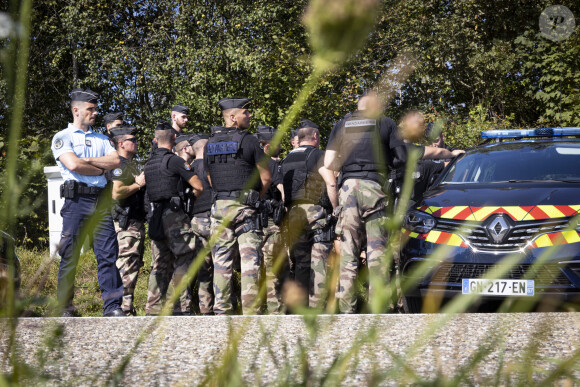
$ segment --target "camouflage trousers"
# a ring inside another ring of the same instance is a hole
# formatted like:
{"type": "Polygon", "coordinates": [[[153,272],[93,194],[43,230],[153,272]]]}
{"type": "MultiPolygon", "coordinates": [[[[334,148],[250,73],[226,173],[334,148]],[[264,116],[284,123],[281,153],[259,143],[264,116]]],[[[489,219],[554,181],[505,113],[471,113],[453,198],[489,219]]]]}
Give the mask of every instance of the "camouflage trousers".
{"type": "Polygon", "coordinates": [[[144,221],[130,220],[127,229],[121,229],[117,221],[114,222],[119,248],[118,257],[116,261],[116,265],[119,271],[123,285],[123,290],[122,309],[127,312],[134,311],[134,294],[140,268],[143,266],[143,261],[145,234],[144,221]]]}
{"type": "Polygon", "coordinates": [[[232,289],[233,262],[239,248],[241,275],[241,300],[243,314],[253,314],[256,310],[256,301],[259,289],[259,279],[261,256],[260,247],[262,243],[262,230],[244,230],[245,220],[255,218],[257,212],[254,208],[241,204],[236,200],[222,200],[218,199],[212,208],[211,217],[211,226],[212,234],[216,233],[226,220],[232,219],[228,226],[221,232],[212,250],[214,261],[214,314],[233,314],[232,289]]]}
{"type": "Polygon", "coordinates": [[[279,226],[273,224],[272,219],[269,219],[268,227],[264,229],[264,238],[262,250],[265,271],[266,289],[266,300],[267,310],[269,314],[281,314],[284,312],[281,300],[281,281],[288,269],[286,264],[282,262],[278,263],[277,260],[282,259],[286,260],[286,255],[284,246],[282,240],[279,226]]]}
{"type": "MultiPolygon", "coordinates": [[[[190,220],[183,211],[173,211],[167,207],[162,213],[163,225],[166,239],[162,241],[152,241],[152,265],[148,288],[148,296],[146,310],[147,315],[157,315],[161,312],[171,280],[175,286],[181,282],[193,260],[193,254],[195,247],[195,236],[190,226],[190,220]]],[[[191,314],[191,291],[188,286],[180,296],[179,303],[182,314],[191,314]]]]}
{"type": "MultiPolygon", "coordinates": [[[[201,266],[198,273],[198,293],[200,314],[209,314],[213,313],[214,296],[213,289],[213,261],[211,251],[204,256],[204,261],[201,266]]],[[[194,253],[194,260],[203,248],[207,246],[209,240],[211,235],[211,221],[208,213],[194,215],[191,222],[192,231],[196,234],[196,241],[194,253]]]]}
{"type": "Polygon", "coordinates": [[[369,300],[371,303],[374,296],[374,283],[384,283],[387,279],[387,264],[383,262],[387,241],[387,235],[383,225],[385,221],[385,200],[386,196],[381,189],[380,185],[374,181],[359,179],[347,179],[343,184],[339,193],[339,204],[342,208],[336,227],[336,234],[341,235],[340,254],[340,274],[338,295],[340,313],[354,313],[356,309],[356,302],[355,281],[357,274],[359,257],[361,252],[362,245],[366,235],[367,247],[367,261],[370,280],[369,300]]]}
{"type": "Polygon", "coordinates": [[[288,243],[290,246],[290,255],[295,264],[294,277],[297,283],[303,287],[308,293],[308,305],[311,307],[318,307],[323,301],[326,281],[327,267],[327,259],[333,245],[333,241],[315,242],[314,237],[315,231],[323,229],[326,225],[326,211],[320,205],[308,204],[296,204],[291,207],[288,214],[288,243]]]}

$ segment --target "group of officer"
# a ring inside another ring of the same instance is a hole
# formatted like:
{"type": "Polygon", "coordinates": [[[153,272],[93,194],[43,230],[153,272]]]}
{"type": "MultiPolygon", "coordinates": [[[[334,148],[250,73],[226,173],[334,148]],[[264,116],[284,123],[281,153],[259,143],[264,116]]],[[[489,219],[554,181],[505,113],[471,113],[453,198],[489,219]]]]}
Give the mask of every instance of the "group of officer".
{"type": "MultiPolygon", "coordinates": [[[[174,105],[170,121],[157,124],[151,154],[141,171],[135,160],[137,141],[135,128],[124,124],[121,112],[105,115],[106,134],[98,134],[91,129],[97,115],[98,94],[88,89],[75,89],[71,94],[72,123],[53,137],[52,151],[65,181],[60,191],[66,202],[62,208],[63,232],[58,252],[61,257],[57,293],[64,316],[73,316],[72,298],[74,279],[80,253],[80,235],[90,234],[97,262],[104,316],[136,315],[133,296],[139,270],[143,265],[145,222],[152,242],[152,261],[145,314],[156,315],[162,311],[171,282],[175,287],[184,279],[191,265],[196,265],[197,276],[179,295],[173,314],[233,314],[238,303],[244,315],[262,312],[260,289],[263,280],[267,312],[273,314],[286,313],[283,289],[294,289],[304,295],[299,302],[304,307],[323,307],[329,287],[327,272],[329,255],[334,245],[340,255],[337,294],[340,313],[353,313],[357,310],[355,284],[361,253],[365,250],[370,280],[370,301],[376,296],[376,290],[387,283],[389,272],[385,256],[387,237],[385,229],[387,196],[384,189],[390,172],[405,165],[408,146],[401,138],[396,124],[376,110],[376,96],[371,93],[361,96],[356,111],[348,114],[333,127],[326,151],[319,149],[320,135],[318,124],[303,118],[291,134],[292,151],[281,161],[279,147],[272,143],[277,131],[268,125],[259,125],[256,134],[249,133],[251,100],[245,98],[227,97],[218,102],[225,126],[211,127],[211,133],[184,133],[189,111],[185,105],[174,105]],[[234,270],[239,263],[241,289],[235,289],[234,270]]],[[[462,151],[423,151],[424,158],[450,158],[462,151]]]]}

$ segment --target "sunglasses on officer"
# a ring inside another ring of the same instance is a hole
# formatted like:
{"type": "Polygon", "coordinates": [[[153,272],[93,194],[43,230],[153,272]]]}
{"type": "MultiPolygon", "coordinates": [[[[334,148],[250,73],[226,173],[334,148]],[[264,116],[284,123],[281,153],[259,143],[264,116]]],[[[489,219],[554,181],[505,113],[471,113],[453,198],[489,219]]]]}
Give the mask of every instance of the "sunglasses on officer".
{"type": "Polygon", "coordinates": [[[131,137],[133,138],[128,138],[121,140],[124,141],[130,141],[136,144],[138,141],[139,140],[135,137],[131,137]]]}

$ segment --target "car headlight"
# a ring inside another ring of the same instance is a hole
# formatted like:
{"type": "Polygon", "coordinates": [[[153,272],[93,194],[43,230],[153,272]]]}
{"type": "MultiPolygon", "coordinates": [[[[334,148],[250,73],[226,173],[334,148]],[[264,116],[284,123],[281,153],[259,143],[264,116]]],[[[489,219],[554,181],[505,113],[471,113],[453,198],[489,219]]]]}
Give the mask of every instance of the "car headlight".
{"type": "Polygon", "coordinates": [[[432,230],[435,226],[436,222],[434,217],[426,213],[416,210],[411,210],[406,214],[404,222],[404,227],[409,231],[423,234],[428,232],[432,230]]]}

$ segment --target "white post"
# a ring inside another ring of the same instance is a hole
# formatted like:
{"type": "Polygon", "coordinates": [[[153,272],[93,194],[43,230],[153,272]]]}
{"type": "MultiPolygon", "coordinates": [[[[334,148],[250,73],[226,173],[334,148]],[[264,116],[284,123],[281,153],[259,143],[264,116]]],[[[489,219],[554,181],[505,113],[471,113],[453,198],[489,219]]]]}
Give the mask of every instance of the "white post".
{"type": "Polygon", "coordinates": [[[62,218],[60,214],[60,210],[64,204],[64,198],[60,198],[60,186],[64,183],[58,166],[49,166],[43,168],[48,181],[48,202],[49,224],[49,236],[50,252],[51,256],[57,256],[57,248],[61,238],[62,228],[62,218]]]}

